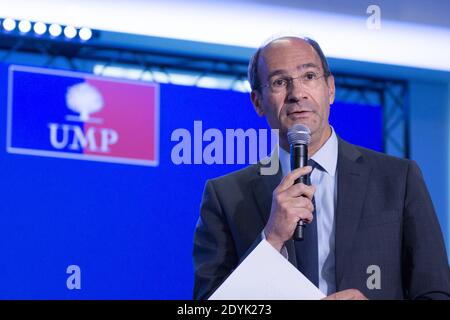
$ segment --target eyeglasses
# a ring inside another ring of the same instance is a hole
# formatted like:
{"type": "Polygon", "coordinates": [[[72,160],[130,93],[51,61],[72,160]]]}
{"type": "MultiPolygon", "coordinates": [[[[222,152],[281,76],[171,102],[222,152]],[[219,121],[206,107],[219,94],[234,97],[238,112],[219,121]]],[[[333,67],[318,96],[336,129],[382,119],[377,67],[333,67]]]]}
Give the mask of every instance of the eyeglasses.
{"type": "Polygon", "coordinates": [[[319,79],[328,75],[324,73],[323,75],[310,71],[296,77],[280,76],[276,76],[270,79],[268,84],[262,85],[260,87],[267,87],[271,89],[273,93],[285,92],[288,88],[292,88],[293,83],[295,79],[298,79],[305,88],[312,89],[316,88],[317,84],[319,83],[319,79]]]}

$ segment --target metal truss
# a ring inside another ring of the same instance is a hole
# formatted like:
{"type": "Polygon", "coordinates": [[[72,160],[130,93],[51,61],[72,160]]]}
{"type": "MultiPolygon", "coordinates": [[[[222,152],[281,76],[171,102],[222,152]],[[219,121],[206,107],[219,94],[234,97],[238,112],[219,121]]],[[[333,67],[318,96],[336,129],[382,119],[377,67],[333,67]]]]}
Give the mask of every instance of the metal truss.
{"type": "Polygon", "coordinates": [[[408,101],[408,87],[406,82],[389,79],[362,77],[346,74],[334,74],[337,89],[336,92],[336,100],[348,103],[361,104],[377,106],[381,106],[383,117],[383,124],[384,152],[398,157],[409,158],[410,154],[408,101]]]}
{"type": "Polygon", "coordinates": [[[106,44],[100,40],[85,42],[56,41],[51,39],[41,39],[34,37],[0,34],[0,48],[3,52],[0,56],[0,61],[10,63],[25,60],[19,56],[25,54],[28,59],[32,58],[32,63],[44,67],[54,67],[86,72],[92,71],[92,65],[100,63],[108,65],[137,66],[145,70],[156,67],[163,71],[175,69],[175,70],[218,75],[229,75],[246,76],[246,63],[240,59],[207,56],[207,55],[183,53],[159,48],[153,49],[146,46],[127,47],[125,44],[120,47],[115,44],[106,44]]]}
{"type": "MultiPolygon", "coordinates": [[[[179,72],[189,74],[194,78],[192,85],[197,85],[202,78],[209,77],[220,79],[228,79],[227,89],[234,89],[237,83],[246,81],[248,59],[243,59],[217,56],[209,54],[193,54],[187,49],[183,52],[170,50],[166,48],[153,48],[131,45],[112,45],[98,40],[84,43],[78,42],[65,42],[29,37],[0,34],[0,62],[55,68],[92,73],[96,65],[135,69],[139,69],[142,76],[137,75],[137,80],[146,80],[143,75],[150,73],[161,72],[167,75],[167,82],[171,82],[171,74],[179,72]]],[[[406,82],[389,79],[373,78],[339,73],[334,75],[337,89],[336,101],[347,103],[381,106],[383,115],[383,125],[384,151],[389,154],[404,158],[408,158],[410,154],[409,149],[408,87],[406,82]]]]}

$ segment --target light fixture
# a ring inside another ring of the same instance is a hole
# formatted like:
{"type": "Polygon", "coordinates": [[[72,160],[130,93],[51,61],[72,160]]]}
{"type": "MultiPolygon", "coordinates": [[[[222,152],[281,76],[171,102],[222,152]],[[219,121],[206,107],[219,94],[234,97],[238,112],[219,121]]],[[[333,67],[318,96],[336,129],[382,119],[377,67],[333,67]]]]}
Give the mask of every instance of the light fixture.
{"type": "Polygon", "coordinates": [[[10,18],[5,18],[7,19],[4,19],[2,24],[4,29],[9,32],[13,31],[16,27],[16,21],[10,18]]]}
{"type": "Polygon", "coordinates": [[[0,33],[4,33],[12,36],[39,37],[40,39],[47,38],[56,41],[72,41],[85,42],[99,37],[99,32],[86,27],[80,27],[78,28],[72,25],[61,25],[57,23],[46,23],[42,21],[19,20],[15,20],[11,18],[6,18],[4,19],[0,18],[0,33]]]}
{"type": "Polygon", "coordinates": [[[77,34],[77,29],[72,26],[66,26],[64,29],[64,34],[66,38],[71,39],[75,38],[77,34]]]}
{"type": "Polygon", "coordinates": [[[32,26],[30,22],[31,21],[25,20],[21,20],[18,25],[18,28],[21,33],[27,33],[31,30],[32,26]]]}
{"type": "Polygon", "coordinates": [[[47,25],[45,23],[41,22],[36,22],[33,27],[34,32],[38,35],[44,35],[47,30],[47,25]]]}
{"type": "Polygon", "coordinates": [[[49,32],[52,37],[57,37],[61,35],[62,31],[62,27],[58,24],[51,24],[49,28],[49,32]]]}
{"type": "Polygon", "coordinates": [[[80,29],[79,34],[80,39],[84,41],[87,41],[92,38],[92,30],[88,28],[84,27],[80,29]]]}

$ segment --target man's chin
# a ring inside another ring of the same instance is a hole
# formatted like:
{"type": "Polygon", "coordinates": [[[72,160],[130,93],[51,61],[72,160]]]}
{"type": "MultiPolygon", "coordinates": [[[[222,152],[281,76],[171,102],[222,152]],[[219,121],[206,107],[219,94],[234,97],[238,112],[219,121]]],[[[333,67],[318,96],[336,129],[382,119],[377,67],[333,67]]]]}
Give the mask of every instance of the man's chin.
{"type": "Polygon", "coordinates": [[[311,130],[314,129],[311,127],[313,127],[309,119],[305,118],[300,118],[298,119],[297,119],[289,121],[287,128],[288,129],[297,124],[299,124],[303,125],[307,127],[311,130]]]}

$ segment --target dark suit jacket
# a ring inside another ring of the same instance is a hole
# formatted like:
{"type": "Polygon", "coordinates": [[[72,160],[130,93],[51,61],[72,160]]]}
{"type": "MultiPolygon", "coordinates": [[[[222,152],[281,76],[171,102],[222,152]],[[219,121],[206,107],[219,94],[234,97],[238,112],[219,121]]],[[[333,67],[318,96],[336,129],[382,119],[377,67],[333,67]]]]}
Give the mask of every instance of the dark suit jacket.
{"type": "MultiPolygon", "coordinates": [[[[336,286],[338,291],[351,288],[357,288],[370,299],[393,299],[446,298],[450,297],[450,271],[441,230],[428,192],[420,171],[414,161],[396,158],[353,145],[339,139],[337,171],[337,204],[335,210],[335,256],[336,286]],[[381,289],[368,289],[367,284],[367,268],[372,265],[379,265],[381,273],[381,289]]],[[[281,169],[276,176],[260,175],[261,164],[255,164],[244,169],[207,182],[205,188],[200,215],[195,234],[193,257],[195,270],[194,299],[207,299],[247,254],[261,239],[260,235],[270,215],[272,192],[282,179],[281,169]]],[[[296,264],[295,253],[292,240],[286,243],[291,263],[296,264]]]]}

